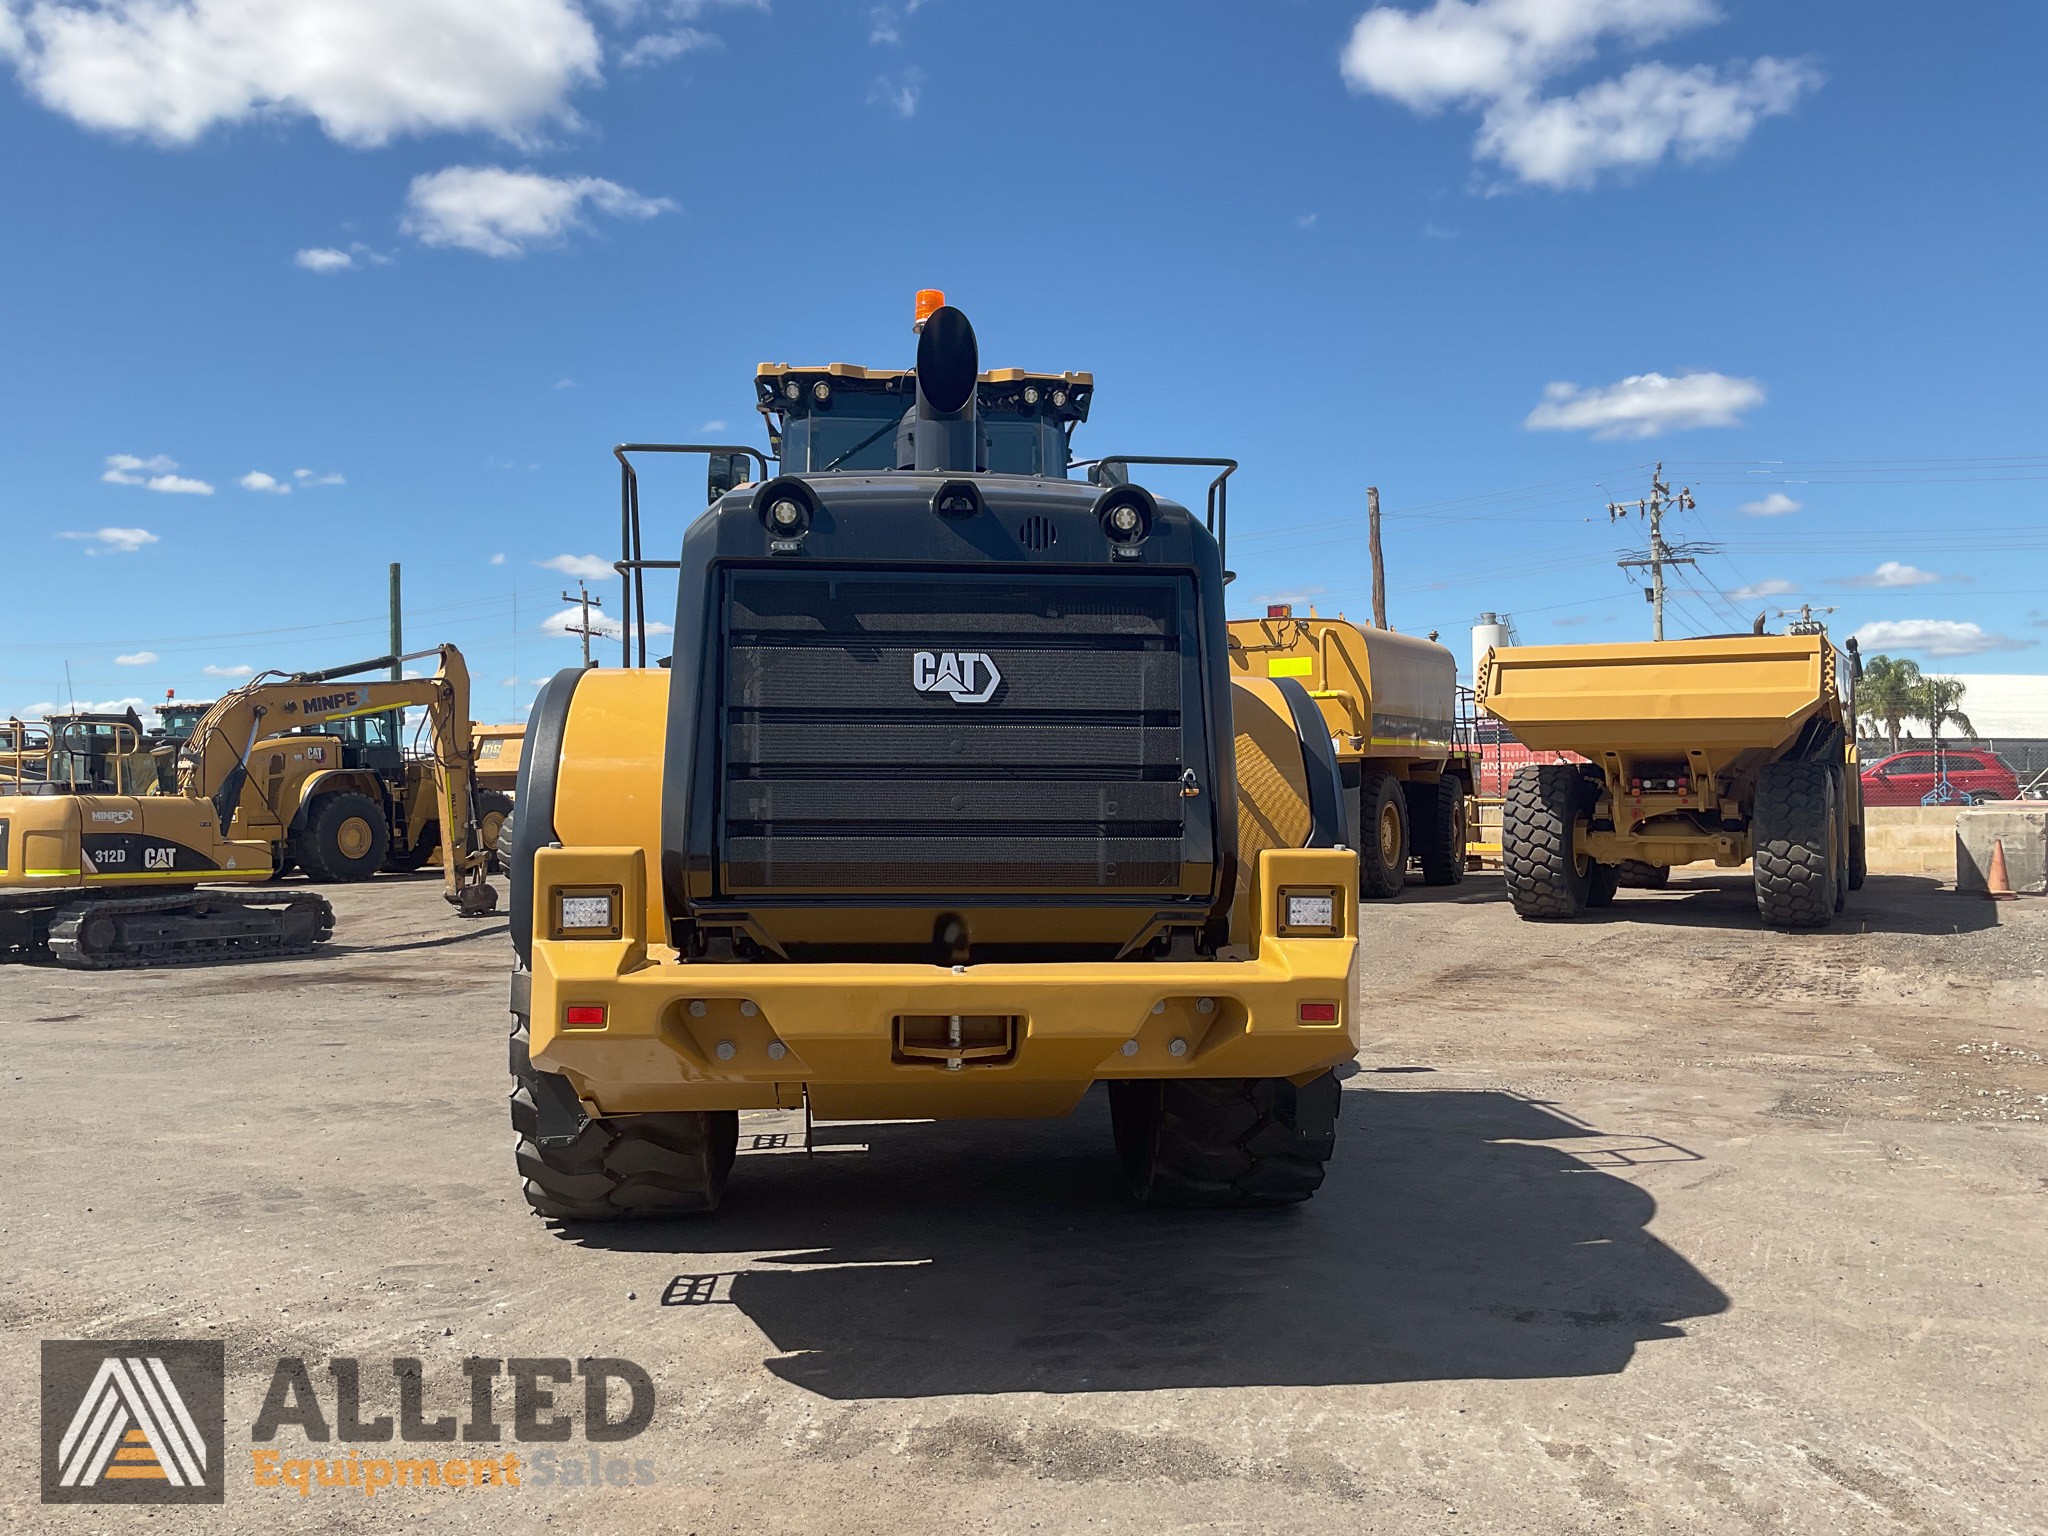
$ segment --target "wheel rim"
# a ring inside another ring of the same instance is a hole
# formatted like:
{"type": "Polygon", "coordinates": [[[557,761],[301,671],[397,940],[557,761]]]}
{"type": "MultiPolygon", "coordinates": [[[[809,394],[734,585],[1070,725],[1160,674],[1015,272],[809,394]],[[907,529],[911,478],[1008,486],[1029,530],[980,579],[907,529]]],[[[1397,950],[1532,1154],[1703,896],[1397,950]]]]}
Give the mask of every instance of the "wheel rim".
{"type": "Polygon", "coordinates": [[[337,849],[343,857],[354,860],[366,856],[372,848],[374,839],[372,829],[365,817],[353,816],[344,820],[337,829],[336,840],[337,849]]]}
{"type": "Polygon", "coordinates": [[[504,819],[503,814],[493,812],[483,817],[479,826],[479,832],[484,848],[495,851],[498,843],[504,819]]]}
{"type": "Polygon", "coordinates": [[[1383,864],[1390,867],[1399,861],[1401,838],[1400,818],[1398,807],[1390,801],[1382,807],[1379,818],[1378,837],[1380,856],[1383,864]]]}

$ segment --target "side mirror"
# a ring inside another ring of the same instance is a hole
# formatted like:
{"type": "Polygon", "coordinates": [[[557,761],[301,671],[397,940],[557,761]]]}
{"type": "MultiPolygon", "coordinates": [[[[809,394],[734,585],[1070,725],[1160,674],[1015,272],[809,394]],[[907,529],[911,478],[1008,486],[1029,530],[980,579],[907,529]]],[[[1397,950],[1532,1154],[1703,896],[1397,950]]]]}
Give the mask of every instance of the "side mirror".
{"type": "Polygon", "coordinates": [[[746,454],[708,454],[707,485],[707,505],[715,502],[723,495],[741,485],[748,483],[750,476],[750,460],[746,454]]]}

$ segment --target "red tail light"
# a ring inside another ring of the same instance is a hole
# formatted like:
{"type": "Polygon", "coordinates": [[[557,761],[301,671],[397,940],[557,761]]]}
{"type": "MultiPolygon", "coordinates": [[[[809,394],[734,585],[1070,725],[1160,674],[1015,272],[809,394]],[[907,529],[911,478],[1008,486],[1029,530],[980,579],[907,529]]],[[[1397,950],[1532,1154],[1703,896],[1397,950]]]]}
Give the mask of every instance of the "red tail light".
{"type": "Polygon", "coordinates": [[[1305,1002],[1298,1005],[1298,1021],[1304,1024],[1333,1024],[1337,1022],[1338,1014],[1337,1004],[1331,1002],[1305,1002]]]}
{"type": "Polygon", "coordinates": [[[602,1006],[573,1005],[566,1008],[565,1021],[569,1027],[602,1027],[606,1021],[606,1009],[602,1006]]]}

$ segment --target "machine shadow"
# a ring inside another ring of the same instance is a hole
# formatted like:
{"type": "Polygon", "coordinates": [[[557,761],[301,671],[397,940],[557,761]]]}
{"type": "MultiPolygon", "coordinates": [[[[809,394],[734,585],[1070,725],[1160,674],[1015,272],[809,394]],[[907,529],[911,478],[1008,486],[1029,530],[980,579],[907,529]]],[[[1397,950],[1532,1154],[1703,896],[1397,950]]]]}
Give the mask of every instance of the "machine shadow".
{"type": "MultiPolygon", "coordinates": [[[[1998,924],[1996,905],[1983,899],[1957,895],[1932,876],[1871,874],[1830,928],[1800,937],[1824,944],[1831,936],[1877,933],[1940,935],[1978,931],[1998,924]]],[[[1588,910],[1573,922],[1589,924],[1625,924],[1760,931],[1752,877],[1747,871],[1717,873],[1678,871],[1663,891],[1621,890],[1610,907],[1588,910]]],[[[1401,894],[1403,904],[1508,902],[1504,879],[1496,872],[1470,874],[1461,886],[1434,888],[1411,883],[1401,894]]]]}
{"type": "MultiPolygon", "coordinates": [[[[1683,1337],[1678,1321],[1725,1311],[1728,1297],[1646,1228],[1656,1206],[1647,1192],[1570,1154],[1570,1143],[1600,1134],[1527,1101],[1497,1092],[1376,1090],[1347,1088],[1338,1157],[1320,1194],[1306,1206],[1273,1212],[1160,1212],[1132,1206],[1121,1190],[1100,1090],[1067,1121],[827,1127],[832,1138],[865,1143],[865,1151],[741,1157],[723,1211],[711,1221],[569,1231],[582,1244],[676,1256],[678,1273],[663,1300],[671,1306],[729,1303],[744,1312],[782,1353],[766,1365],[780,1377],[832,1399],[1596,1375],[1620,1372],[1640,1342],[1683,1337]]],[[[1650,1155],[1691,1161],[1695,1154],[1658,1142],[1650,1155]]]]}

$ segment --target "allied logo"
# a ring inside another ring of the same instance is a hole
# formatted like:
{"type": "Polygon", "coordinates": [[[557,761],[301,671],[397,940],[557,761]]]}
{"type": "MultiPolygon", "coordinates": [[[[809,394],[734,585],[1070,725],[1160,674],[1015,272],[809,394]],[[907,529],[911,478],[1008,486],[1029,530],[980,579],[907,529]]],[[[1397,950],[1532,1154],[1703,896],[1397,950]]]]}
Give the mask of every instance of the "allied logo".
{"type": "Polygon", "coordinates": [[[218,1340],[116,1341],[45,1340],[42,1344],[42,1500],[46,1503],[166,1504],[219,1504],[224,1498],[224,1344],[218,1340]]]}
{"type": "Polygon", "coordinates": [[[955,703],[976,704],[990,702],[1002,682],[1002,676],[991,656],[981,652],[918,651],[913,658],[913,685],[919,692],[946,693],[955,703]]]}

